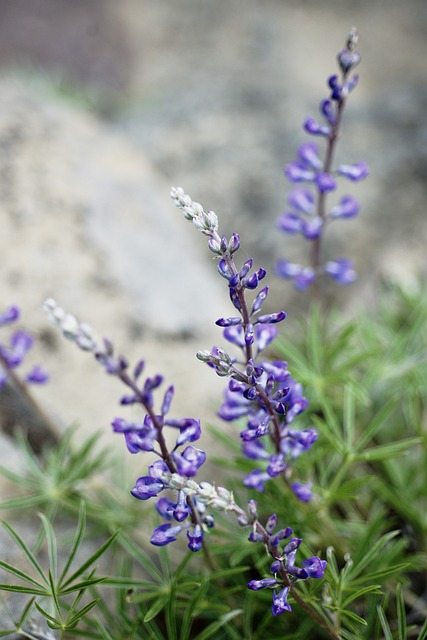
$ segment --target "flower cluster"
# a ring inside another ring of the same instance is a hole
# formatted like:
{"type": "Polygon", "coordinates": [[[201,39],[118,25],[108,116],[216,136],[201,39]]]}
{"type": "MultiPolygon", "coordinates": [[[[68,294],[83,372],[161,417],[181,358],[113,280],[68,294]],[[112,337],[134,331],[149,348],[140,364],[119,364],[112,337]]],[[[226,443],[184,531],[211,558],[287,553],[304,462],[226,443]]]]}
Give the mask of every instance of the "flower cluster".
{"type": "Polygon", "coordinates": [[[293,531],[289,527],[276,531],[277,519],[276,513],[271,515],[263,527],[259,522],[255,502],[250,500],[248,511],[252,516],[252,530],[249,536],[249,541],[263,543],[268,553],[273,559],[269,572],[275,576],[271,578],[265,578],[258,580],[252,580],[246,585],[250,589],[256,591],[267,588],[274,589],[273,595],[272,612],[274,617],[286,611],[291,611],[291,606],[287,601],[288,595],[296,581],[311,578],[323,578],[327,562],[314,555],[301,562],[302,568],[295,565],[297,551],[302,542],[301,538],[291,538],[293,531]],[[282,546],[282,542],[291,539],[282,546]],[[277,588],[281,589],[276,593],[277,588]]]}
{"type": "MultiPolygon", "coordinates": [[[[215,347],[210,351],[199,351],[196,357],[212,366],[218,375],[229,378],[228,387],[218,416],[229,422],[247,416],[247,426],[240,434],[242,441],[242,451],[249,459],[265,461],[264,469],[255,469],[243,480],[246,487],[262,491],[266,481],[281,474],[288,480],[292,472],[290,462],[309,449],[318,437],[315,429],[295,430],[290,426],[296,416],[307,408],[308,402],[302,394],[302,387],[292,378],[285,362],[279,361],[258,360],[259,355],[277,336],[277,324],[287,318],[284,311],[262,315],[262,307],[268,295],[268,286],[259,290],[249,306],[246,298],[248,290],[256,292],[267,271],[263,269],[253,270],[253,261],[249,258],[239,270],[233,257],[239,247],[239,237],[235,232],[229,240],[219,235],[217,215],[212,212],[205,213],[202,206],[194,201],[180,188],[173,188],[171,194],[176,206],[182,209],[185,217],[193,222],[197,228],[209,237],[208,246],[218,259],[218,272],[228,283],[230,299],[239,315],[216,320],[216,324],[224,329],[224,338],[243,352],[239,361],[222,349],[215,347]]],[[[300,500],[307,501],[311,499],[310,485],[291,483],[290,487],[300,500]]]]}
{"type": "Polygon", "coordinates": [[[127,393],[120,398],[120,405],[125,406],[139,404],[143,407],[145,414],[141,422],[131,422],[122,417],[115,417],[112,422],[113,431],[124,435],[126,445],[130,453],[151,452],[158,458],[148,467],[148,475],[139,477],[130,493],[137,499],[146,500],[157,496],[166,489],[170,489],[177,494],[176,502],[163,496],[157,500],[156,509],[167,521],[174,520],[179,524],[174,526],[167,522],[156,529],[151,538],[152,544],[161,546],[173,541],[181,530],[187,529],[188,547],[193,551],[200,550],[205,529],[214,525],[213,517],[205,514],[206,504],[197,499],[197,494],[183,491],[186,481],[195,476],[206,459],[206,453],[190,444],[197,441],[201,434],[200,420],[193,418],[174,419],[168,416],[174,393],[174,386],[169,386],[163,395],[160,410],[155,410],[154,393],[163,383],[163,378],[160,374],[142,380],[145,362],[141,359],[132,370],[124,356],[115,356],[112,342],[107,339],[99,341],[89,325],[79,322],[72,314],[66,313],[52,298],[44,302],[44,308],[53,324],[59,327],[65,337],[73,341],[81,349],[92,353],[108,374],[117,376],[127,388],[127,393]],[[166,426],[176,434],[174,447],[170,451],[163,431],[166,426]]]}
{"type": "Polygon", "coordinates": [[[353,182],[362,181],[368,174],[367,163],[341,164],[333,170],[333,157],[340,131],[342,116],[347,97],[357,84],[359,75],[351,73],[360,60],[360,54],[356,49],[358,37],[356,32],[353,28],[348,37],[345,49],[338,53],[337,58],[341,76],[333,75],[327,80],[330,91],[330,98],[320,101],[320,112],[323,122],[319,122],[310,117],[305,120],[304,129],[311,136],[322,138],[327,142],[322,160],[317,142],[311,141],[303,144],[298,148],[297,160],[285,166],[285,175],[289,182],[298,185],[290,194],[288,199],[289,209],[280,216],[277,225],[280,230],[289,234],[299,234],[312,243],[311,261],[308,266],[297,264],[282,258],[277,265],[277,272],[279,276],[292,280],[297,289],[306,290],[315,282],[320,275],[325,274],[340,284],[349,284],[357,278],[351,260],[343,258],[323,262],[321,255],[321,241],[327,225],[334,220],[339,219],[345,220],[353,218],[359,213],[360,205],[352,195],[343,195],[334,206],[327,210],[326,201],[327,195],[337,190],[337,179],[342,177],[353,182]]]}
{"type": "MultiPolygon", "coordinates": [[[[16,330],[11,336],[8,344],[4,344],[0,342],[0,389],[5,385],[9,376],[13,376],[13,371],[23,363],[27,354],[33,346],[33,339],[31,335],[25,331],[21,330],[16,330]]],[[[35,384],[44,384],[48,379],[48,375],[40,365],[35,365],[23,378],[24,382],[35,384]]],[[[18,321],[20,316],[20,309],[16,306],[12,306],[0,315],[0,326],[12,325],[18,321]]]]}

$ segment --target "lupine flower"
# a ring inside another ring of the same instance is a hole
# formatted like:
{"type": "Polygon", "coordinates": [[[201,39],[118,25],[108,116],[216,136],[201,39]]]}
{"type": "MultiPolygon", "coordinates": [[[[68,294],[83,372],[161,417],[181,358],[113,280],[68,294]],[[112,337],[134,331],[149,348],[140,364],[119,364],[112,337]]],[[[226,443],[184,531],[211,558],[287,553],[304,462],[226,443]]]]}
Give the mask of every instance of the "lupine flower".
{"type": "Polygon", "coordinates": [[[296,581],[312,578],[323,578],[327,563],[316,556],[311,557],[303,561],[301,568],[295,565],[296,555],[302,542],[302,538],[292,538],[280,549],[283,540],[288,540],[292,534],[292,529],[288,528],[282,529],[274,533],[277,520],[276,515],[272,514],[268,519],[264,527],[258,522],[256,513],[253,523],[253,528],[248,538],[252,543],[262,542],[269,553],[274,559],[270,567],[270,572],[275,578],[263,578],[259,580],[252,580],[247,584],[247,588],[256,591],[269,588],[274,589],[273,593],[272,614],[276,616],[292,610],[287,600],[290,591],[296,581]],[[281,588],[277,593],[276,588],[281,588]]]}
{"type": "MultiPolygon", "coordinates": [[[[218,415],[227,422],[247,416],[247,426],[240,434],[242,441],[242,451],[252,459],[263,459],[267,462],[266,469],[255,469],[243,479],[243,485],[263,492],[266,481],[279,475],[287,469],[289,462],[311,446],[317,438],[303,434],[290,430],[289,425],[308,405],[301,388],[292,378],[284,361],[256,361],[260,354],[274,339],[278,333],[275,325],[287,318],[284,311],[262,315],[262,308],[268,294],[268,286],[257,290],[267,271],[263,269],[254,270],[253,260],[249,259],[238,269],[234,256],[239,246],[238,236],[234,233],[229,241],[220,235],[216,216],[214,225],[209,222],[210,218],[199,203],[195,203],[181,188],[172,188],[171,195],[177,207],[182,209],[185,217],[194,222],[200,219],[200,224],[196,226],[209,236],[209,248],[218,258],[218,272],[228,283],[230,299],[238,314],[217,319],[216,324],[223,328],[224,338],[242,351],[242,360],[238,360],[219,347],[215,347],[210,351],[199,351],[197,357],[212,367],[219,376],[230,378],[218,415]],[[265,436],[273,441],[274,451],[269,451],[264,447],[248,444],[265,436]],[[247,290],[257,292],[250,306],[246,299],[247,290]]],[[[302,170],[306,178],[310,174],[315,181],[321,167],[317,144],[310,142],[300,147],[298,162],[288,169],[296,174],[302,170]]],[[[293,194],[291,201],[299,211],[310,211],[314,201],[308,190],[300,189],[293,194]]],[[[305,227],[305,233],[311,235],[319,233],[319,220],[314,217],[305,227]]],[[[327,176],[322,173],[319,180],[324,180],[326,189],[327,176]]],[[[181,462],[181,458],[176,455],[176,463],[181,462]]]]}
{"type": "MultiPolygon", "coordinates": [[[[162,496],[156,502],[157,511],[168,520],[173,519],[182,524],[178,527],[167,523],[156,528],[151,539],[152,544],[162,546],[174,541],[181,531],[193,525],[195,533],[188,546],[193,552],[201,549],[203,536],[197,527],[211,527],[214,523],[213,517],[205,512],[205,504],[197,501],[197,491],[190,495],[182,490],[189,478],[194,478],[206,459],[205,452],[190,445],[180,449],[185,444],[197,441],[201,435],[200,420],[193,418],[170,418],[169,414],[174,394],[174,386],[169,386],[164,392],[159,411],[155,407],[155,396],[163,382],[163,377],[159,374],[143,379],[144,361],[139,360],[133,370],[129,371],[129,364],[123,356],[116,356],[112,342],[108,338],[100,341],[89,326],[67,313],[50,298],[43,304],[52,323],[59,327],[66,338],[72,340],[80,349],[91,352],[109,375],[113,375],[126,385],[128,392],[120,398],[121,407],[140,404],[146,412],[142,422],[131,422],[120,416],[112,421],[113,432],[123,434],[129,453],[152,452],[160,458],[149,466],[148,475],[139,477],[130,492],[133,497],[143,501],[156,498],[167,488],[178,493],[176,503],[162,496]],[[166,427],[176,435],[174,450],[169,451],[163,432],[166,427]]],[[[211,225],[215,226],[215,217],[209,214],[201,225],[207,229],[211,225]]]]}
{"type": "Polygon", "coordinates": [[[346,194],[339,199],[338,203],[328,209],[326,202],[327,195],[336,191],[338,187],[338,179],[345,178],[353,182],[359,182],[368,176],[368,167],[364,161],[352,164],[341,164],[334,169],[333,164],[334,151],[339,135],[342,116],[347,97],[357,84],[358,78],[356,74],[351,75],[354,68],[360,61],[360,54],[356,51],[357,33],[353,28],[348,37],[345,49],[338,53],[337,59],[341,75],[333,75],[328,79],[329,97],[320,103],[319,111],[324,123],[320,123],[310,117],[305,120],[304,129],[309,135],[324,139],[326,143],[325,152],[321,151],[317,142],[306,142],[299,147],[296,160],[285,167],[284,172],[288,181],[299,186],[289,194],[288,202],[291,207],[278,218],[277,226],[280,231],[290,234],[299,234],[314,245],[311,255],[311,265],[300,265],[281,258],[277,264],[277,274],[281,277],[292,280],[296,289],[304,291],[310,288],[320,276],[326,274],[343,286],[356,280],[356,273],[347,258],[322,264],[321,249],[322,238],[329,223],[337,219],[345,220],[353,218],[358,214],[360,207],[354,197],[346,194]],[[301,187],[305,182],[309,187],[301,187]]]}
{"type": "MultiPolygon", "coordinates": [[[[4,386],[7,381],[9,373],[22,365],[27,354],[33,346],[34,341],[32,337],[28,332],[21,330],[17,330],[11,335],[8,345],[0,341],[0,389],[4,386]]],[[[32,384],[44,384],[48,379],[48,375],[40,365],[35,365],[28,373],[23,376],[23,381],[32,384]]],[[[20,309],[16,306],[11,306],[7,310],[0,314],[0,327],[14,324],[20,317],[20,309]]]]}
{"type": "Polygon", "coordinates": [[[274,616],[279,615],[286,611],[291,611],[292,609],[287,600],[288,595],[289,591],[289,587],[284,587],[277,595],[275,590],[273,596],[272,612],[274,616]]]}

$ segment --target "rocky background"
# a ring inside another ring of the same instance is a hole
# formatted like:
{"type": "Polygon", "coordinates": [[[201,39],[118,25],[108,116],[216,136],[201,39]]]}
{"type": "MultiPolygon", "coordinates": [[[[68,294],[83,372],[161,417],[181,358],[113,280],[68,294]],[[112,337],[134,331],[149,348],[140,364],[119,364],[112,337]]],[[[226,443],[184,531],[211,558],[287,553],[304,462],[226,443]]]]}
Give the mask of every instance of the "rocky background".
{"type": "MultiPolygon", "coordinates": [[[[47,295],[109,337],[133,361],[146,356],[150,372],[164,372],[176,385],[175,416],[200,415],[212,421],[223,383],[194,359],[195,352],[220,340],[212,321],[229,310],[226,293],[202,237],[177,212],[168,197],[171,184],[182,185],[191,196],[219,214],[223,233],[240,232],[243,248],[242,259],[252,256],[271,272],[278,257],[305,250],[276,233],[275,220],[283,210],[289,188],[283,177],[282,166],[293,159],[297,145],[306,139],[300,124],[306,115],[316,115],[319,101],[326,95],[325,80],[335,69],[335,56],[353,24],[360,33],[361,82],[348,103],[338,160],[351,163],[366,159],[372,176],[354,190],[363,205],[358,221],[337,223],[325,252],[332,256],[351,255],[359,273],[359,282],[339,296],[352,313],[370,306],[381,278],[393,276],[411,286],[416,277],[426,275],[427,218],[425,214],[427,163],[427,3],[423,0],[327,0],[39,0],[1,0],[0,7],[0,246],[2,262],[0,285],[2,309],[13,303],[23,308],[23,324],[39,338],[33,357],[51,372],[50,386],[36,390],[36,396],[59,430],[76,420],[87,433],[102,428],[106,438],[126,456],[121,439],[110,434],[110,420],[120,412],[116,400],[121,390],[89,357],[61,339],[47,324],[39,305],[47,295]]],[[[291,316],[304,305],[288,284],[271,278],[271,310],[284,307],[291,316]]],[[[2,434],[0,438],[0,462],[19,469],[21,461],[12,440],[2,434]]],[[[11,429],[24,420],[3,396],[0,401],[3,425],[11,429]]],[[[0,483],[3,496],[14,489],[0,483]]]]}

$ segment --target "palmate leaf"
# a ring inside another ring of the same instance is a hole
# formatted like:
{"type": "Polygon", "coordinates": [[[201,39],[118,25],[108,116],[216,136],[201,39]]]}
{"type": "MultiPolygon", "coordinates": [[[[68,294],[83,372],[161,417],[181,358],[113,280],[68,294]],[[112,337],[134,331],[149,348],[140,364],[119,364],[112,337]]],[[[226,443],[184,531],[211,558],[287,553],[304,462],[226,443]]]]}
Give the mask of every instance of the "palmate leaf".
{"type": "Polygon", "coordinates": [[[66,580],[62,582],[60,592],[63,593],[69,593],[72,591],[78,590],[78,588],[83,588],[76,585],[71,588],[71,583],[75,581],[78,577],[85,573],[85,572],[98,558],[102,556],[105,552],[113,543],[117,537],[118,533],[116,533],[109,538],[97,551],[93,554],[70,576],[66,580]]]}

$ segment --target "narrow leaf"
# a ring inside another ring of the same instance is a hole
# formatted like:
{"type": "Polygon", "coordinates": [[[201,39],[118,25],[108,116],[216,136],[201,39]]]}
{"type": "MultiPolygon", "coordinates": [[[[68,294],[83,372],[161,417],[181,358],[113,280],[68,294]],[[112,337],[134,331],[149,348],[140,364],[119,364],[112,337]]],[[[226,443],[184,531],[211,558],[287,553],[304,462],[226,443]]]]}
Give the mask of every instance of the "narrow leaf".
{"type": "Polygon", "coordinates": [[[22,539],[19,535],[9,524],[4,521],[0,521],[8,532],[15,542],[21,549],[27,558],[30,563],[35,569],[42,579],[42,580],[48,586],[48,582],[44,573],[41,567],[36,558],[29,548],[22,539]]]}

